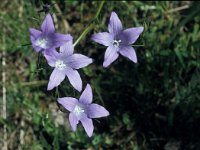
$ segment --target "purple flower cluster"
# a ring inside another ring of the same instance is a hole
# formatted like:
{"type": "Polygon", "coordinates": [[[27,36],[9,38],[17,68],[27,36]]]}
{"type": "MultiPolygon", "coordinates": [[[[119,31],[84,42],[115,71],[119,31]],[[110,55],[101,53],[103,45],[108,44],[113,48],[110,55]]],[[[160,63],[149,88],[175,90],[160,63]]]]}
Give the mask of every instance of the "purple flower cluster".
{"type": "MultiPolygon", "coordinates": [[[[54,69],[50,76],[48,85],[47,90],[51,90],[61,84],[61,82],[65,79],[66,75],[71,84],[77,91],[82,92],[82,80],[77,70],[90,64],[94,61],[90,58],[81,54],[74,53],[73,39],[71,35],[67,34],[68,35],[57,33],[55,33],[55,29],[52,17],[49,13],[45,18],[43,22],[40,30],[30,28],[30,36],[33,47],[36,52],[41,52],[46,59],[48,64],[54,69]],[[59,47],[59,51],[55,50],[59,47]]],[[[131,45],[137,40],[139,36],[143,31],[144,27],[131,28],[123,30],[122,24],[116,13],[112,12],[109,23],[108,28],[109,32],[105,32],[99,33],[92,35],[91,39],[96,42],[103,45],[108,47],[105,53],[103,67],[107,67],[118,58],[120,54],[128,58],[133,62],[137,63],[137,59],[135,51],[131,45]]],[[[78,123],[81,122],[88,136],[91,137],[94,129],[92,118],[98,118],[108,116],[109,112],[103,107],[97,104],[93,104],[92,101],[93,96],[91,87],[88,83],[85,89],[78,100],[72,97],[68,97],[58,98],[58,103],[62,105],[66,109],[70,112],[69,117],[69,121],[72,128],[75,131],[78,123]]]]}
{"type": "Polygon", "coordinates": [[[61,34],[59,33],[55,33],[55,30],[52,18],[50,14],[48,14],[45,18],[42,24],[41,29],[41,30],[32,29],[31,27],[30,32],[30,33],[32,45],[35,51],[38,52],[42,51],[42,52],[48,63],[51,67],[55,67],[50,77],[47,90],[52,90],[53,88],[58,86],[65,78],[66,75],[74,88],[80,92],[82,89],[82,81],[78,72],[79,71],[75,70],[86,66],[92,63],[92,59],[80,54],[73,54],[74,50],[74,48],[72,42],[72,36],[68,34],[68,35],[61,34]],[[59,47],[60,47],[60,51],[58,53],[55,49],[59,47]]]}

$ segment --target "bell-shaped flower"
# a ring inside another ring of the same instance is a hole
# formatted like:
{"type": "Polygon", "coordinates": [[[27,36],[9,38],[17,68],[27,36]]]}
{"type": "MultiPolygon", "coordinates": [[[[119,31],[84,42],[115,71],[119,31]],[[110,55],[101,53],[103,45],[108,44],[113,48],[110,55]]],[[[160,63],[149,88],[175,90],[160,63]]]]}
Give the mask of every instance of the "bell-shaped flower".
{"type": "Polygon", "coordinates": [[[53,88],[58,86],[65,78],[65,76],[67,76],[69,80],[69,81],[74,88],[80,92],[82,89],[82,81],[80,76],[77,70],[75,69],[79,69],[84,67],[92,63],[92,59],[88,57],[81,54],[73,54],[74,50],[74,48],[71,40],[60,47],[60,51],[59,53],[55,50],[51,51],[51,53],[47,54],[44,55],[48,63],[51,67],[54,67],[54,69],[51,75],[50,76],[47,90],[52,90],[53,88]]]}
{"type": "Polygon", "coordinates": [[[91,137],[93,133],[94,128],[92,120],[93,118],[97,118],[104,117],[109,115],[109,112],[103,107],[97,104],[93,103],[92,102],[93,96],[91,87],[88,83],[85,89],[78,100],[76,98],[68,97],[58,98],[58,103],[62,105],[63,107],[69,111],[70,111],[69,117],[69,121],[73,131],[76,131],[77,126],[80,120],[88,136],[91,137]]]}
{"type": "Polygon", "coordinates": [[[54,49],[59,47],[65,43],[71,40],[72,40],[72,38],[69,34],[65,35],[66,34],[55,33],[55,29],[54,24],[52,18],[50,14],[48,14],[45,18],[41,26],[41,30],[39,30],[32,28],[29,29],[31,41],[33,47],[36,52],[37,52],[41,51],[46,53],[54,49]]]}
{"type": "Polygon", "coordinates": [[[120,20],[115,12],[112,12],[109,23],[108,27],[108,31],[110,32],[103,32],[92,35],[91,39],[96,42],[103,45],[108,47],[105,53],[103,65],[105,67],[107,67],[119,57],[119,53],[120,54],[128,58],[132,61],[136,63],[137,63],[137,57],[134,48],[130,45],[133,44],[138,39],[139,35],[143,32],[144,28],[142,27],[129,28],[124,30],[122,26],[122,24],[120,20]]]}

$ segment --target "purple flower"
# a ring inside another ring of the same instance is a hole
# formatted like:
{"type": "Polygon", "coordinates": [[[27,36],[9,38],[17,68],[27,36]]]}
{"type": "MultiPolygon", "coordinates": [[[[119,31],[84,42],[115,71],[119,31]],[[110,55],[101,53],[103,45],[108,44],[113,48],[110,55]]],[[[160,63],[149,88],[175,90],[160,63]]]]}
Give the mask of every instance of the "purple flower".
{"type": "Polygon", "coordinates": [[[42,24],[41,29],[42,30],[39,30],[32,28],[29,29],[30,33],[30,37],[31,39],[32,45],[36,52],[42,51],[47,52],[48,49],[48,51],[56,48],[59,47],[70,40],[72,40],[72,37],[68,34],[66,35],[58,33],[55,33],[55,30],[52,18],[50,14],[48,14],[45,18],[42,24]]]}
{"type": "Polygon", "coordinates": [[[119,54],[120,54],[128,58],[132,61],[136,63],[137,63],[137,57],[134,48],[130,45],[132,44],[138,39],[139,35],[143,32],[144,28],[142,27],[130,28],[123,30],[122,24],[120,20],[115,12],[112,12],[109,23],[108,27],[109,33],[107,32],[98,33],[93,35],[91,39],[96,42],[103,45],[108,47],[105,53],[103,66],[106,67],[107,67],[118,58],[119,54]]]}
{"type": "Polygon", "coordinates": [[[47,54],[44,55],[48,63],[51,67],[54,67],[54,69],[50,77],[47,90],[51,90],[55,87],[59,85],[65,78],[65,76],[67,76],[69,80],[69,81],[74,88],[80,92],[82,89],[82,81],[78,72],[76,69],[79,69],[84,67],[92,63],[92,59],[83,55],[79,54],[73,54],[74,48],[71,40],[60,47],[60,53],[59,53],[55,50],[51,51],[51,53],[47,54]]]}
{"type": "Polygon", "coordinates": [[[104,117],[109,115],[109,112],[103,107],[97,104],[91,103],[92,101],[93,96],[91,87],[88,83],[85,89],[79,99],[78,101],[77,99],[70,97],[58,98],[58,103],[60,103],[63,107],[69,111],[70,111],[69,117],[69,121],[73,131],[76,131],[77,125],[79,122],[80,120],[88,136],[91,137],[94,129],[92,118],[97,118],[104,117]]]}

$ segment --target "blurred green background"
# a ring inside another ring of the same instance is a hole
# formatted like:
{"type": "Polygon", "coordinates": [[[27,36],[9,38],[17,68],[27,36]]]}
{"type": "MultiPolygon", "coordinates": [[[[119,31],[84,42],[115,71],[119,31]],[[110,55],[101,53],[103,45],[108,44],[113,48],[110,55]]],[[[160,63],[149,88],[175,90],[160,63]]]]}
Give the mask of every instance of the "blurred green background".
{"type": "MultiPolygon", "coordinates": [[[[94,120],[95,131],[92,137],[89,139],[80,124],[76,133],[72,132],[68,120],[68,112],[59,109],[56,102],[57,96],[56,89],[49,92],[46,89],[49,76],[52,70],[47,64],[45,59],[41,56],[35,53],[30,44],[29,31],[29,27],[39,28],[45,15],[43,7],[45,3],[53,4],[49,11],[54,14],[53,16],[57,31],[61,33],[70,33],[74,38],[74,42],[78,38],[94,17],[101,2],[99,1],[69,1],[61,0],[57,1],[27,0],[1,0],[0,9],[0,50],[5,52],[6,66],[1,66],[1,72],[6,72],[6,83],[0,81],[1,87],[6,86],[6,96],[7,115],[6,119],[1,117],[0,120],[1,133],[0,148],[6,142],[9,150],[14,150],[18,149],[27,150],[63,150],[86,149],[91,150],[95,149],[150,150],[200,150],[200,144],[200,33],[200,2],[185,1],[181,2],[165,1],[160,2],[120,1],[106,1],[92,31],[75,47],[75,52],[84,54],[96,60],[95,62],[86,68],[79,70],[85,87],[86,83],[90,83],[92,87],[94,95],[93,102],[98,103],[110,111],[110,117],[94,120]],[[91,41],[90,36],[95,32],[100,32],[107,31],[107,27],[110,15],[113,10],[118,14],[125,28],[141,26],[145,26],[145,30],[135,44],[145,46],[135,46],[138,59],[138,63],[134,64],[122,56],[107,69],[102,68],[104,54],[106,47],[102,46],[91,41]],[[7,128],[7,140],[3,140],[3,127],[7,128]]],[[[58,89],[60,97],[69,96],[78,98],[80,94],[74,90],[66,79],[58,89]]],[[[1,107],[3,107],[2,98],[1,99],[1,107]]]]}

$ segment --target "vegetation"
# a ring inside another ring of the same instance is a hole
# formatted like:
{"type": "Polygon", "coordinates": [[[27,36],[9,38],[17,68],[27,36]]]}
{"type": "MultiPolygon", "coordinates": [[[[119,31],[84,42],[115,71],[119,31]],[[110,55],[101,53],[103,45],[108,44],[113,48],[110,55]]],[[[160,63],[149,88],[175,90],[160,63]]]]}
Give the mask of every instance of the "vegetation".
{"type": "MultiPolygon", "coordinates": [[[[94,63],[79,71],[83,80],[85,88],[86,83],[90,83],[93,89],[94,97],[93,101],[105,107],[110,113],[110,117],[94,120],[95,131],[92,137],[88,138],[83,128],[79,124],[78,129],[74,134],[69,125],[68,118],[68,112],[58,106],[56,102],[57,97],[71,96],[78,98],[80,95],[66,80],[55,90],[47,92],[47,83],[52,70],[41,55],[34,52],[30,44],[29,33],[29,27],[39,27],[45,15],[42,5],[47,1],[25,0],[14,0],[11,2],[7,0],[3,0],[0,5],[0,26],[1,30],[0,34],[1,52],[4,51],[6,55],[6,66],[1,66],[1,70],[6,72],[6,83],[0,82],[1,85],[6,87],[7,118],[0,118],[0,125],[2,133],[5,126],[7,130],[7,141],[4,141],[2,136],[0,144],[4,142],[8,143],[8,149],[39,150],[90,149],[102,149],[163,150],[197,150],[200,146],[200,131],[199,127],[200,121],[200,31],[200,2],[185,1],[181,2],[169,2],[111,1],[105,2],[99,15],[94,22],[94,28],[75,46],[75,51],[81,53],[94,59],[94,63]],[[107,69],[102,67],[105,47],[95,43],[90,40],[90,36],[94,33],[107,30],[107,26],[110,15],[113,10],[118,14],[125,27],[131,27],[144,26],[145,30],[133,47],[136,49],[138,60],[137,65],[122,56],[107,69]]],[[[53,15],[58,33],[69,33],[73,36],[75,41],[94,18],[99,6],[101,2],[97,1],[70,1],[58,0],[56,1],[50,1],[52,5],[49,11],[55,15],[53,15]]]]}

